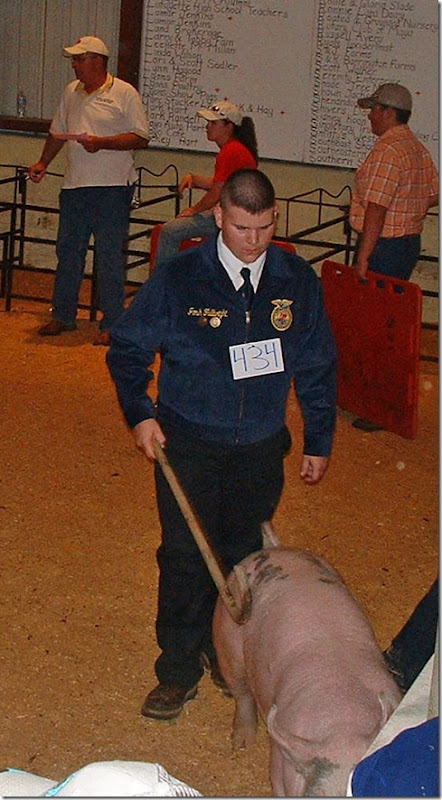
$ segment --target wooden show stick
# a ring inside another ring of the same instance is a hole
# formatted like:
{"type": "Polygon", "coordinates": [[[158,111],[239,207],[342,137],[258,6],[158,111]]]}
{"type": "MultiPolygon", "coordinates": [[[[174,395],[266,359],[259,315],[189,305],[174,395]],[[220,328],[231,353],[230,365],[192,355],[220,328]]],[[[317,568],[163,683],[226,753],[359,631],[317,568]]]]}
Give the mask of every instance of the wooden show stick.
{"type": "Polygon", "coordinates": [[[221,568],[204,531],[188,501],[182,488],[159,442],[154,439],[154,449],[156,458],[186,521],[222,599],[234,621],[241,625],[249,619],[251,611],[251,593],[244,577],[239,570],[234,569],[241,588],[241,596],[242,604],[240,608],[228,586],[221,568]]]}

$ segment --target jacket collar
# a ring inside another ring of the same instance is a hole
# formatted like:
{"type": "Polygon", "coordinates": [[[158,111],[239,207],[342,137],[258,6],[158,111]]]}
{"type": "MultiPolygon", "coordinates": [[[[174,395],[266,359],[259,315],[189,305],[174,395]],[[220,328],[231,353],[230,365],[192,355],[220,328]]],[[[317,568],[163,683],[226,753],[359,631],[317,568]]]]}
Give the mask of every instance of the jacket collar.
{"type": "MultiPolygon", "coordinates": [[[[216,233],[207,237],[201,246],[201,259],[199,263],[199,270],[198,279],[203,280],[217,281],[224,288],[235,291],[231,280],[219,259],[217,249],[217,244],[218,234],[216,233]],[[219,274],[222,270],[222,276],[219,274]]],[[[293,275],[293,263],[291,258],[288,260],[283,250],[276,245],[270,244],[268,248],[258,289],[258,294],[262,288],[270,288],[274,282],[280,282],[281,278],[285,278],[290,279],[293,275]]]]}

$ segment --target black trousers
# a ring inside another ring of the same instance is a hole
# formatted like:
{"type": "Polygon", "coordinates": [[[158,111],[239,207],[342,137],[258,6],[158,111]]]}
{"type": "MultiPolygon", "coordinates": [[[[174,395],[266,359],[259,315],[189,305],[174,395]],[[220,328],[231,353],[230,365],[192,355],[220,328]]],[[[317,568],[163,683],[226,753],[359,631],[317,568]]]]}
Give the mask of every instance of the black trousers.
{"type": "Polygon", "coordinates": [[[421,671],[434,651],[439,615],[439,582],[438,577],[418,604],[408,620],[393,640],[385,655],[387,662],[396,674],[396,679],[401,688],[407,691],[421,671]]]}
{"type": "MultiPolygon", "coordinates": [[[[167,439],[166,455],[191,505],[208,537],[226,575],[230,572],[233,566],[249,554],[262,548],[261,522],[272,518],[283,489],[283,459],[291,444],[290,434],[285,427],[275,435],[255,444],[244,446],[229,446],[205,442],[185,435],[179,429],[159,420],[167,439]]],[[[162,542],[157,553],[160,573],[156,630],[158,643],[162,652],[154,666],[160,683],[172,683],[190,687],[197,683],[203,673],[200,658],[202,652],[213,655],[211,628],[217,589],[158,463],[155,471],[157,500],[162,530],[162,542]]]]}

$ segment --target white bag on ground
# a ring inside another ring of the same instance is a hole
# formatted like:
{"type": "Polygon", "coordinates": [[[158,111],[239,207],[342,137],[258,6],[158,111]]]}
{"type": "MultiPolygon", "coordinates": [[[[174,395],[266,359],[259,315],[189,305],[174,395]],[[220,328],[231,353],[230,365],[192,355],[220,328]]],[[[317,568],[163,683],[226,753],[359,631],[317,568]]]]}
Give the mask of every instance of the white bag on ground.
{"type": "Polygon", "coordinates": [[[161,765],[154,763],[122,761],[109,761],[92,763],[76,771],[59,783],[21,770],[9,769],[0,773],[0,797],[174,797],[183,797],[202,796],[198,791],[168,774],[161,765]]]}

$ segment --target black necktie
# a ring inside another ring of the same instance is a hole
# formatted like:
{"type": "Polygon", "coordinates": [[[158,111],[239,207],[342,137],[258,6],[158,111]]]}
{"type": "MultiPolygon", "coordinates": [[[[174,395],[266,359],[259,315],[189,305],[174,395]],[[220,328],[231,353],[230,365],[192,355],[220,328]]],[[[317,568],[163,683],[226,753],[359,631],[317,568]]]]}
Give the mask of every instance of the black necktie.
{"type": "Polygon", "coordinates": [[[254,294],[254,290],[251,283],[250,274],[250,268],[244,267],[240,273],[244,281],[243,285],[240,288],[241,293],[244,301],[245,309],[248,311],[250,308],[254,294]]]}

